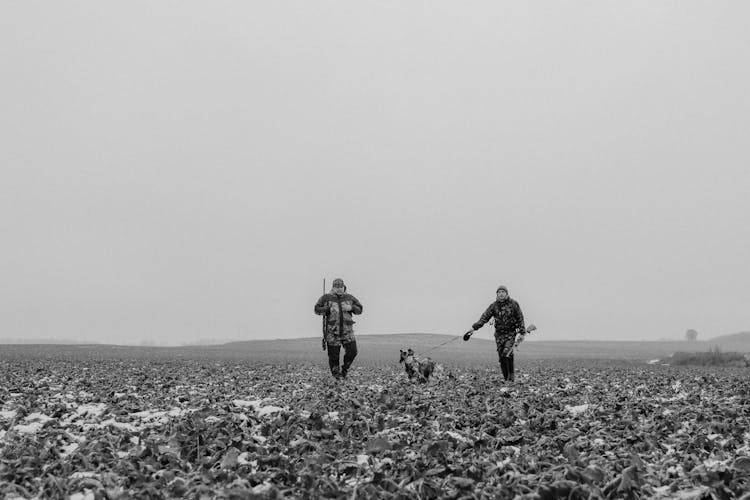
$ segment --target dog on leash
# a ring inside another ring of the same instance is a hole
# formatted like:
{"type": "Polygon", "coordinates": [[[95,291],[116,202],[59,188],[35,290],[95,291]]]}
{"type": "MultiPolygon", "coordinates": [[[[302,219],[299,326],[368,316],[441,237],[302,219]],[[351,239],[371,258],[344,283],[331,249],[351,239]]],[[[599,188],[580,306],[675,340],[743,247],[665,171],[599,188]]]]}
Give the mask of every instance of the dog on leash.
{"type": "Polygon", "coordinates": [[[421,383],[427,383],[431,375],[435,372],[436,366],[435,362],[430,358],[421,359],[416,357],[412,349],[410,348],[405,351],[400,349],[400,363],[404,363],[406,373],[410,381],[416,378],[421,383]]]}

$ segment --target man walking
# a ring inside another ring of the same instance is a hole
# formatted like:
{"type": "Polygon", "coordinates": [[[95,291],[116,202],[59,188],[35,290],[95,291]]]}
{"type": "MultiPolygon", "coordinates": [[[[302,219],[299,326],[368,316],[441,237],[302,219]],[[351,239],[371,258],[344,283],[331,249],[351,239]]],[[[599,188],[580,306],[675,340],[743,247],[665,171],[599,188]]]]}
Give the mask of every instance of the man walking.
{"type": "Polygon", "coordinates": [[[353,296],[346,292],[346,287],[342,279],[338,278],[333,281],[331,291],[320,297],[314,307],[315,314],[322,315],[325,320],[325,340],[328,352],[329,365],[332,375],[337,379],[346,377],[353,361],[357,355],[357,347],[354,335],[353,326],[355,322],[352,318],[353,314],[361,314],[363,310],[362,304],[353,296]],[[343,365],[339,365],[340,352],[343,345],[344,350],[343,365]]]}
{"type": "Polygon", "coordinates": [[[499,360],[504,379],[508,381],[514,381],[514,365],[513,350],[515,346],[517,332],[522,337],[525,333],[524,319],[519,303],[510,297],[506,286],[499,286],[496,292],[496,300],[486,309],[477,322],[472,325],[472,329],[464,335],[464,340],[468,341],[472,334],[494,317],[495,337],[499,360]]]}

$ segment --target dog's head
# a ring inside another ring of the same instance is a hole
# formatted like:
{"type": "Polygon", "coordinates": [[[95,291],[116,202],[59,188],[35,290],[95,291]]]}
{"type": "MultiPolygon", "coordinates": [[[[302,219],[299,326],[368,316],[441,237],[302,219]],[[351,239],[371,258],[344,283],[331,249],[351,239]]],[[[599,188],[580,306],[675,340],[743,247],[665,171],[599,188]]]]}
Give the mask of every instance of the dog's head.
{"type": "Polygon", "coordinates": [[[407,350],[400,349],[400,357],[399,362],[402,363],[406,361],[409,357],[413,357],[414,353],[412,349],[408,348],[407,350]]]}

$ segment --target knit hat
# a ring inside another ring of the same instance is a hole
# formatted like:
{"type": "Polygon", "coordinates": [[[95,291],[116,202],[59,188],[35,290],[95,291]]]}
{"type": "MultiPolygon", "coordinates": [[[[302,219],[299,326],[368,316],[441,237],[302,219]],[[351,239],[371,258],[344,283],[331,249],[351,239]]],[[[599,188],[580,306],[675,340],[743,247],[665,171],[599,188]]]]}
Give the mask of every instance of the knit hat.
{"type": "Polygon", "coordinates": [[[496,293],[500,291],[500,290],[504,290],[507,294],[508,292],[507,286],[501,285],[497,288],[496,293]]]}
{"type": "Polygon", "coordinates": [[[332,288],[343,288],[344,291],[346,291],[346,287],[342,278],[337,278],[333,280],[332,284],[332,288]]]}

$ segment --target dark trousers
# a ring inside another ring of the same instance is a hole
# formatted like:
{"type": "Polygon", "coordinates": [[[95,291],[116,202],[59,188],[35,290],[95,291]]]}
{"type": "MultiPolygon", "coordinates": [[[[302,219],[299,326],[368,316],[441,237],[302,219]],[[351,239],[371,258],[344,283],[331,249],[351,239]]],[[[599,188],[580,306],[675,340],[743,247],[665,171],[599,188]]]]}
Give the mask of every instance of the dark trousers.
{"type": "Polygon", "coordinates": [[[501,332],[495,331],[495,337],[499,360],[504,379],[512,381],[514,380],[514,366],[513,351],[515,340],[515,332],[501,332]]]}
{"type": "Polygon", "coordinates": [[[514,380],[514,357],[512,353],[508,356],[504,356],[499,352],[499,361],[504,379],[512,381],[514,380]]]}
{"type": "Polygon", "coordinates": [[[341,376],[346,376],[351,365],[357,355],[357,348],[356,341],[352,341],[338,346],[334,346],[328,345],[327,349],[330,369],[332,374],[336,377],[341,376]],[[341,347],[343,346],[344,350],[343,365],[339,368],[339,362],[341,347]]]}

